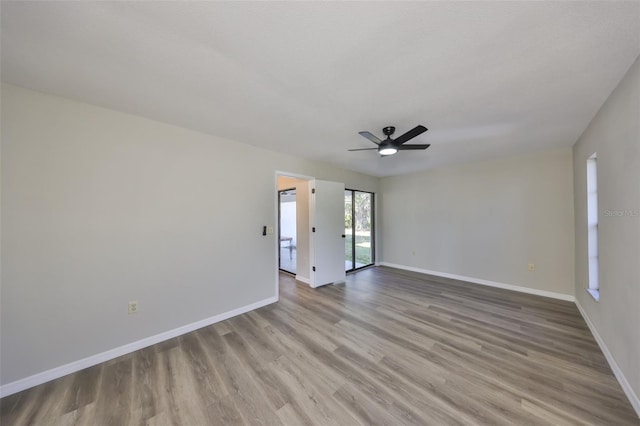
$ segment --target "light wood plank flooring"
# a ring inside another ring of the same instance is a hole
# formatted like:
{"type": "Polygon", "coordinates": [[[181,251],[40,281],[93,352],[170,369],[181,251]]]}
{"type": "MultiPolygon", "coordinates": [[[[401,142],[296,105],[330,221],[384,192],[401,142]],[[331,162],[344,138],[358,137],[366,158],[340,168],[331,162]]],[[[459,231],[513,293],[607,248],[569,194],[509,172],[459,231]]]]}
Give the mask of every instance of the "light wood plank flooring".
{"type": "Polygon", "coordinates": [[[520,425],[529,424],[593,424],[616,425],[640,423],[574,304],[570,303],[387,268],[373,268],[348,276],[346,284],[313,289],[281,274],[281,301],[274,304],[2,399],[1,425],[216,425],[239,424],[273,425],[462,424],[520,425]]]}

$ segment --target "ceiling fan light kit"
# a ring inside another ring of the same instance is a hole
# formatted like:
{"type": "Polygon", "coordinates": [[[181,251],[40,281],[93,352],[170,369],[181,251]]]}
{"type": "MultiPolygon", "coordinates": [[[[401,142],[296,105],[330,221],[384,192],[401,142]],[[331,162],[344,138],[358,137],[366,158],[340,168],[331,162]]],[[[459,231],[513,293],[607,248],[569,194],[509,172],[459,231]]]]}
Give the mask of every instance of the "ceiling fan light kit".
{"type": "Polygon", "coordinates": [[[389,144],[383,147],[381,143],[381,145],[378,149],[379,154],[383,156],[393,155],[393,154],[397,153],[398,149],[389,144]]]}
{"type": "Polygon", "coordinates": [[[395,132],[395,127],[389,126],[383,128],[383,134],[388,137],[384,141],[367,131],[363,131],[359,132],[360,135],[366,138],[378,146],[377,148],[371,148],[351,149],[348,151],[377,150],[381,156],[387,156],[392,155],[402,150],[422,150],[426,149],[431,145],[427,144],[422,144],[404,145],[404,143],[427,131],[428,129],[421,125],[419,125],[395,139],[391,139],[391,135],[395,132]]]}

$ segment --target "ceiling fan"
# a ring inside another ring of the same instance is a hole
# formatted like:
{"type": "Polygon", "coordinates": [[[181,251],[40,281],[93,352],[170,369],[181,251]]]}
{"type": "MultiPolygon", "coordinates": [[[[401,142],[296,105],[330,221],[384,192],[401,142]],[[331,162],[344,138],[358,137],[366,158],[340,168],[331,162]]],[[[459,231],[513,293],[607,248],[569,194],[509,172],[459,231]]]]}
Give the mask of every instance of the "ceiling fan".
{"type": "Polygon", "coordinates": [[[367,131],[362,131],[358,133],[379,146],[374,148],[349,149],[349,151],[378,150],[378,153],[382,156],[386,156],[394,154],[398,151],[407,150],[426,150],[431,144],[423,144],[405,145],[403,144],[428,130],[427,128],[421,125],[419,125],[400,136],[395,139],[391,139],[391,135],[395,132],[395,127],[389,126],[383,128],[383,132],[387,137],[384,141],[367,131]]]}

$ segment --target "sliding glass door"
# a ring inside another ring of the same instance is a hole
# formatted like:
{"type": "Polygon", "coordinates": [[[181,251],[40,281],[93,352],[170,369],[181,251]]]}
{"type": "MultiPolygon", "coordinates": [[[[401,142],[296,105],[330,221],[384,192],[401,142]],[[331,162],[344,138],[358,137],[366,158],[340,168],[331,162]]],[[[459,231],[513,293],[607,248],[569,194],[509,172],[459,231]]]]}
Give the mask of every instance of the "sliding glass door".
{"type": "Polygon", "coordinates": [[[372,265],[374,262],[374,216],[373,212],[374,200],[374,193],[352,190],[345,190],[345,271],[351,271],[360,268],[372,265]]]}

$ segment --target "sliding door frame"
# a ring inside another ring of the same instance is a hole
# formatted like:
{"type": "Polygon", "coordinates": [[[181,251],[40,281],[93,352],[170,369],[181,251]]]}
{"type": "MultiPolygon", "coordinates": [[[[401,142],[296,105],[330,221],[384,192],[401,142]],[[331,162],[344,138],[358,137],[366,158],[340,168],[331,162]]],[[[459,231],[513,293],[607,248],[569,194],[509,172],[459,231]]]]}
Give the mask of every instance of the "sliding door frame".
{"type": "Polygon", "coordinates": [[[375,229],[376,225],[375,220],[375,193],[367,191],[345,188],[345,192],[349,191],[351,192],[352,224],[352,242],[351,246],[352,256],[352,268],[345,271],[348,273],[356,271],[376,265],[375,264],[375,229]],[[355,201],[355,196],[356,192],[370,194],[371,198],[371,204],[370,208],[371,214],[371,263],[356,268],[356,236],[355,201]]]}

